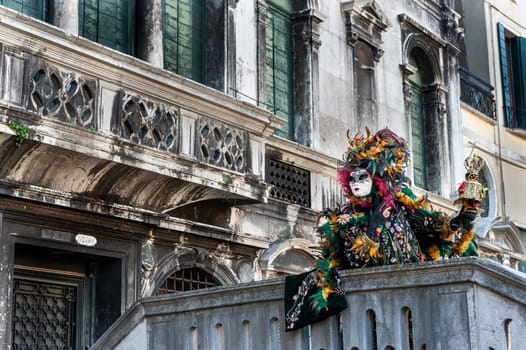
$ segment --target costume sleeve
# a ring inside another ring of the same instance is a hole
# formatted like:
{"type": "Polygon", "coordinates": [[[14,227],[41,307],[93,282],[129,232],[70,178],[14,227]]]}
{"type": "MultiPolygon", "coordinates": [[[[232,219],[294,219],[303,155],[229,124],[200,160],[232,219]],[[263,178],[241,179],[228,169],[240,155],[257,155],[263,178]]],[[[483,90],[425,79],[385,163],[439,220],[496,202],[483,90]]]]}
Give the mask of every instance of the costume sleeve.
{"type": "Polygon", "coordinates": [[[439,211],[434,211],[424,198],[418,199],[411,197],[409,191],[403,191],[398,197],[399,201],[404,207],[407,212],[407,216],[411,226],[419,242],[421,248],[432,260],[436,260],[442,257],[478,255],[475,244],[472,241],[474,234],[472,227],[472,222],[475,218],[477,214],[476,204],[468,201],[462,201],[462,206],[458,213],[451,217],[439,211]]]}

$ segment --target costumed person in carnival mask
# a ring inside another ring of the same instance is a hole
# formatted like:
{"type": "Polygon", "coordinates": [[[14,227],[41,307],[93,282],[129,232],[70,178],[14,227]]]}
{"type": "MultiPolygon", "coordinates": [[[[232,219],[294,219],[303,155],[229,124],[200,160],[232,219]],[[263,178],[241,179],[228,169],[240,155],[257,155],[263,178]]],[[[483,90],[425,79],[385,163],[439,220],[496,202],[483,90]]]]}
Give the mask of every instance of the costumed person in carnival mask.
{"type": "Polygon", "coordinates": [[[409,187],[405,171],[409,161],[409,150],[406,141],[388,129],[382,129],[372,136],[367,128],[367,135],[349,138],[349,146],[343,157],[344,165],[338,169],[338,180],[348,200],[342,207],[325,210],[320,217],[317,229],[321,239],[320,256],[314,270],[301,274],[287,277],[285,283],[285,297],[286,331],[297,329],[322,320],[343,310],[348,305],[336,270],[363,267],[428,261],[459,256],[478,255],[473,239],[472,222],[477,214],[477,204],[482,201],[485,189],[478,181],[478,172],[483,163],[476,156],[470,163],[466,163],[466,179],[459,189],[459,198],[455,203],[461,203],[459,211],[452,217],[433,209],[425,197],[417,198],[409,187]]]}

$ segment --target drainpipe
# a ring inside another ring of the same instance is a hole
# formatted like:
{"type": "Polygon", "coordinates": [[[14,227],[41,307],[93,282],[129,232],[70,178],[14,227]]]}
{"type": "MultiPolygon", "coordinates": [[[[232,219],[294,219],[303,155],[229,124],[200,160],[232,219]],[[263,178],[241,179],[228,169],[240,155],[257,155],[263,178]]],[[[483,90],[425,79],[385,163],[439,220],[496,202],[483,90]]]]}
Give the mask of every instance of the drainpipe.
{"type": "MultiPolygon", "coordinates": [[[[497,111],[500,109],[496,107],[496,111],[495,111],[497,118],[496,128],[497,128],[496,140],[498,148],[498,159],[499,175],[500,179],[499,184],[501,195],[502,200],[501,211],[503,220],[507,221],[506,202],[506,198],[504,180],[503,164],[502,155],[502,138],[501,134],[502,122],[502,118],[498,118],[497,111]]],[[[493,69],[496,75],[497,70],[495,66],[496,62],[494,56],[495,52],[495,48],[498,47],[498,42],[496,46],[494,31],[492,29],[491,42],[491,50],[493,62],[493,69]]],[[[493,11],[497,11],[499,10],[490,4],[488,8],[489,14],[490,28],[493,28],[494,21],[493,20],[493,11]]],[[[500,85],[502,87],[502,81],[500,85]]]]}

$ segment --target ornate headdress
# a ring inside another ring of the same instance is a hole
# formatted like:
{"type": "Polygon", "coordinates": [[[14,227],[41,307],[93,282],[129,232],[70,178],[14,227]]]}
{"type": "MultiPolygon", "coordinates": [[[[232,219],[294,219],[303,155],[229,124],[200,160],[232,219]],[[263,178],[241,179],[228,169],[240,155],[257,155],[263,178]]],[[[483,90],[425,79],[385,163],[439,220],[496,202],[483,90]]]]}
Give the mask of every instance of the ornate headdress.
{"type": "Polygon", "coordinates": [[[392,131],[388,129],[381,129],[373,135],[371,135],[370,129],[366,128],[366,135],[356,135],[351,139],[348,134],[349,144],[348,149],[343,155],[344,166],[338,169],[338,179],[344,190],[348,195],[348,180],[350,172],[357,167],[365,168],[370,172],[372,176],[377,175],[384,179],[386,183],[393,186],[406,181],[405,170],[410,160],[410,154],[407,142],[392,131]]]}

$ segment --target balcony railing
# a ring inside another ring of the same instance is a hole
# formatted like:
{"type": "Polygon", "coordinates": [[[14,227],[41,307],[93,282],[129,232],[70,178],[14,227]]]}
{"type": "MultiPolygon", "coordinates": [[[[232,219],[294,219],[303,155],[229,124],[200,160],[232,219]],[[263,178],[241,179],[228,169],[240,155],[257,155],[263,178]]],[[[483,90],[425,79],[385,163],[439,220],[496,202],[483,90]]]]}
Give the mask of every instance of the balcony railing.
{"type": "Polygon", "coordinates": [[[465,258],[446,261],[340,271],[349,307],[340,315],[296,331],[284,332],[283,279],[276,279],[153,297],[141,300],[118,320],[90,349],[142,349],[146,350],[183,349],[249,349],[256,350],[305,349],[481,349],[520,349],[526,340],[522,325],[526,324],[526,275],[489,260],[478,258],[465,258]]]}
{"type": "Polygon", "coordinates": [[[488,117],[495,120],[495,102],[493,93],[494,87],[483,80],[463,67],[459,67],[461,95],[459,99],[488,117]]]}

